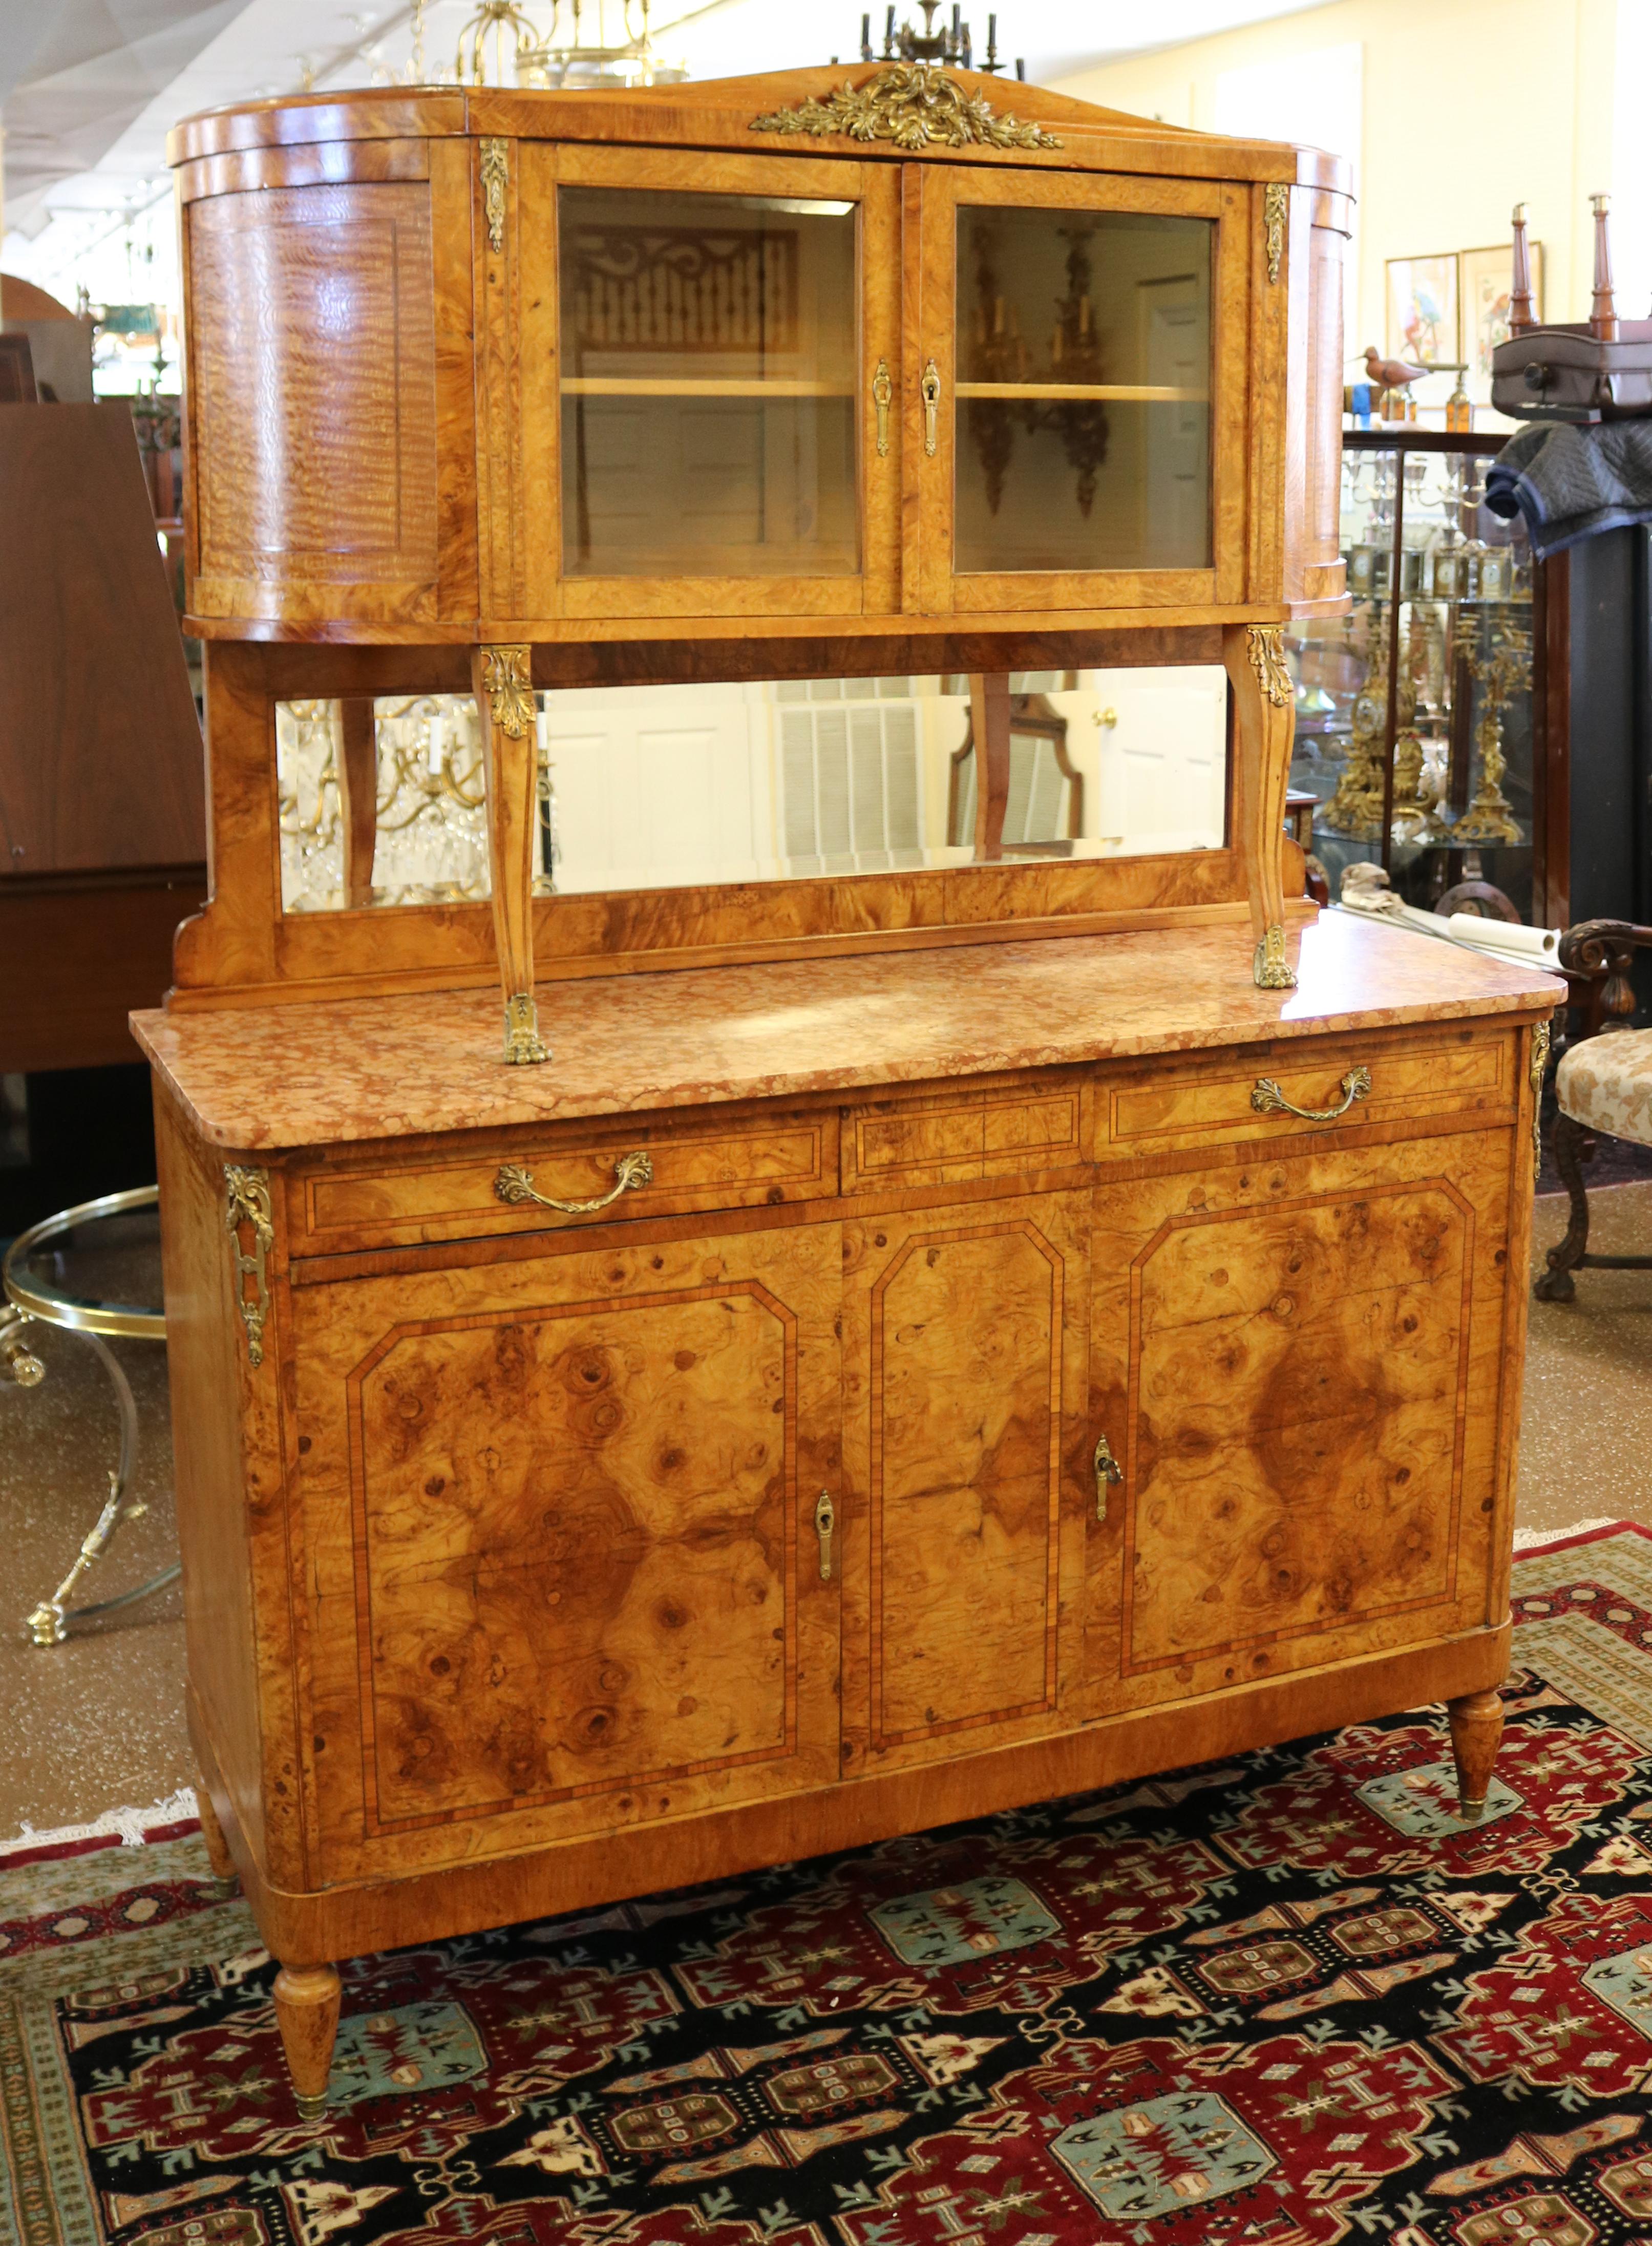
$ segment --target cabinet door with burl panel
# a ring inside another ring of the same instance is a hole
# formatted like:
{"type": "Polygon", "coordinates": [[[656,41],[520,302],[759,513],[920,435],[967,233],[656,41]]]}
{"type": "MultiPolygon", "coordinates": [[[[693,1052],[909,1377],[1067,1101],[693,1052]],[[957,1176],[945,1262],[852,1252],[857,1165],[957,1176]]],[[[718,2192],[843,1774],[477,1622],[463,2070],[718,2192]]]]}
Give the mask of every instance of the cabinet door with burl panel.
{"type": "Polygon", "coordinates": [[[1531,1147],[1513,1131],[1485,1129],[1312,1152],[1302,1141],[1245,1148],[1242,1159],[1099,1188],[1095,1197],[1091,1304],[1092,1410],[1116,1460],[1116,1479],[1098,1475],[1085,1657],[1088,1713],[1144,1708],[1479,1631],[1502,1623],[1513,1441],[1507,1342],[1522,1305],[1511,1293],[1510,1266],[1525,1250],[1512,1225],[1531,1147]]]}
{"type": "Polygon", "coordinates": [[[820,1491],[837,1487],[839,1231],[831,1225],[662,1239],[639,1226],[615,1245],[493,1261],[485,1242],[466,1265],[295,1288],[293,1303],[305,1679],[319,1884],[414,1870],[804,1790],[838,1774],[838,1576],[815,1523],[820,1491]]]}
{"type": "Polygon", "coordinates": [[[1088,1194],[1081,1190],[969,1201],[844,1222],[844,1770],[848,1776],[899,1771],[1048,1736],[1073,1726],[1081,1657],[1088,1194]]]}

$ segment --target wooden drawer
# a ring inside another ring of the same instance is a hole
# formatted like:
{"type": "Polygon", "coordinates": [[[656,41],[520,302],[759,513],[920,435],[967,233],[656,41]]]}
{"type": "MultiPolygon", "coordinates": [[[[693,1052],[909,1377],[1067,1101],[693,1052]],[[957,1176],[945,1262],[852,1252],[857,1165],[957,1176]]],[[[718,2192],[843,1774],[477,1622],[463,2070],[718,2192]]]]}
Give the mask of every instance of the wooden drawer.
{"type": "Polygon", "coordinates": [[[583,1228],[619,1220],[779,1204],[833,1195],[837,1188],[838,1116],[829,1109],[815,1114],[755,1119],[716,1128],[671,1130],[606,1120],[586,1134],[547,1136],[529,1129],[508,1137],[496,1134],[456,1159],[452,1140],[422,1158],[404,1152],[400,1161],[345,1159],[298,1174],[288,1201],[293,1212],[292,1254],[321,1254],[519,1232],[583,1228]],[[507,1164],[526,1172],[538,1193],[563,1201],[595,1201],[611,1192],[621,1157],[636,1151],[647,1152],[653,1171],[648,1183],[628,1189],[599,1212],[571,1213],[501,1199],[497,1184],[507,1164]]]}
{"type": "Polygon", "coordinates": [[[1044,1086],[871,1102],[846,1110],[842,1158],[845,1193],[1071,1169],[1084,1160],[1083,1112],[1086,1088],[1078,1079],[1044,1086]]]}
{"type": "Polygon", "coordinates": [[[1098,1086],[1097,1154],[1152,1154],[1226,1141],[1261,1140],[1413,1121],[1461,1112],[1488,1119],[1513,1112],[1516,1103],[1516,1031],[1447,1026],[1433,1035],[1391,1040],[1377,1038],[1276,1041],[1239,1056],[1180,1064],[1160,1062],[1105,1076],[1098,1086]],[[1304,1116],[1280,1108],[1259,1113],[1252,1097],[1265,1079],[1295,1107],[1321,1113],[1304,1116]],[[1343,1078],[1362,1067],[1370,1074],[1370,1092],[1344,1106],[1343,1078]]]}

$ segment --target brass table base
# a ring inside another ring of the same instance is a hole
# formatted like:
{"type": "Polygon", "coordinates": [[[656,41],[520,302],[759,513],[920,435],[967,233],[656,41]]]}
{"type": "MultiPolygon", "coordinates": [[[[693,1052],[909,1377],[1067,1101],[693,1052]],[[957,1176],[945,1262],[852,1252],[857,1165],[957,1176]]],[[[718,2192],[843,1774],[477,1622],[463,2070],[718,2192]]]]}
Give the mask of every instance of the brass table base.
{"type": "Polygon", "coordinates": [[[59,1212],[17,1236],[0,1268],[5,1298],[0,1302],[0,1368],[20,1386],[34,1387],[44,1378],[45,1367],[27,1344],[31,1321],[78,1331],[98,1355],[113,1390],[119,1425],[119,1463],[109,1474],[109,1494],[71,1569],[51,1597],[39,1603],[24,1619],[34,1644],[44,1649],[65,1641],[71,1623],[95,1617],[146,1599],[176,1580],[181,1570],[175,1563],[130,1591],[75,1608],[68,1603],[83,1576],[104,1554],[122,1521],[139,1517],[147,1508],[126,1497],[139,1451],[138,1414],[130,1384],[103,1336],[162,1339],[165,1334],[164,1312],[146,1307],[85,1301],[68,1295],[27,1270],[28,1259],[50,1241],[89,1222],[157,1204],[158,1188],[151,1187],[113,1194],[59,1212]]]}

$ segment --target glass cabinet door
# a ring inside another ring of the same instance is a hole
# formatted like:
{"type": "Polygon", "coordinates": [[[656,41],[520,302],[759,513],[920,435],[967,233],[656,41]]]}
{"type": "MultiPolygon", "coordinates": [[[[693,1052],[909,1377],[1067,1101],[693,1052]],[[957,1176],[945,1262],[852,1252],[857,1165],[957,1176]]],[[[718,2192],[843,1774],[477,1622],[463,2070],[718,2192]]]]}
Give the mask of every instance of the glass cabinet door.
{"type": "Polygon", "coordinates": [[[854,613],[894,571],[898,455],[889,440],[894,395],[896,271],[863,288],[861,272],[886,226],[894,244],[894,183],[861,165],[702,157],[658,167],[640,152],[562,151],[556,189],[560,575],[568,615],[635,615],[723,608],[738,613],[854,613]]]}
{"type": "Polygon", "coordinates": [[[921,364],[923,605],[970,609],[1164,607],[1239,598],[1242,593],[1245,309],[1244,191],[1216,183],[1068,179],[999,173],[926,178],[921,364]]]}

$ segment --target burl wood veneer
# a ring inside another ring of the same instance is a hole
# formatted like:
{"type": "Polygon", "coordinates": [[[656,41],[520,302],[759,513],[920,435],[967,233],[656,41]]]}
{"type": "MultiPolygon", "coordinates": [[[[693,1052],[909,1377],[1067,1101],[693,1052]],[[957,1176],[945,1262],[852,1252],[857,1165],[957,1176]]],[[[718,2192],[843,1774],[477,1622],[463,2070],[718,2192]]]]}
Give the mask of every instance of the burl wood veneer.
{"type": "Polygon", "coordinates": [[[930,69],[828,71],[622,94],[393,90],[261,104],[192,121],[176,137],[188,306],[190,601],[207,654],[214,896],[180,935],[169,1009],[137,1024],[154,1065],[192,1720],[215,1868],[234,1861],[280,1969],[274,1999],[302,2111],[321,2108],[348,1956],[796,1857],[1445,1698],[1468,1816],[1487,1787],[1503,1674],[1537,1067],[1558,985],[1390,929],[1312,915],[1281,821],[1295,706],[1281,627],[1344,602],[1338,521],[1344,170],[1315,152],[1179,132],[986,78],[930,69]],[[536,695],[574,685],[876,677],[968,673],[978,787],[974,860],[609,895],[535,895],[536,695]],[[1175,855],[1009,854],[1004,822],[1013,672],[1176,662],[1225,668],[1229,776],[1223,847],[1175,855]],[[375,909],[376,696],[473,694],[482,726],[492,900],[375,909]],[[336,701],[341,909],[283,912],[275,704],[336,701]],[[751,442],[699,446],[703,407],[751,442]]]}
{"type": "Polygon", "coordinates": [[[156,1068],[194,1731],[213,1805],[283,1976],[277,1999],[300,2091],[323,2093],[341,1956],[825,1849],[1446,1698],[1471,1815],[1489,1773],[1502,1673],[1533,1140],[1532,1055],[1554,983],[1339,915],[1304,935],[1294,993],[1214,983],[1209,930],[708,972],[598,986],[613,1005],[591,1023],[581,986],[542,986],[543,1022],[569,1064],[554,1072],[500,1068],[482,997],[138,1019],[156,1068]],[[583,1216],[498,1199],[506,1163],[563,1198],[596,1199],[638,1151],[653,1176],[583,1216]],[[262,1263],[252,1203],[226,1236],[226,1163],[268,1191],[262,1263]],[[1255,1108],[1261,1079],[1335,1120],[1255,1108]]]}

